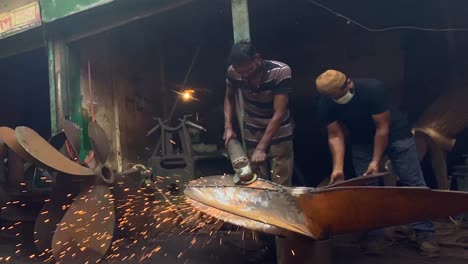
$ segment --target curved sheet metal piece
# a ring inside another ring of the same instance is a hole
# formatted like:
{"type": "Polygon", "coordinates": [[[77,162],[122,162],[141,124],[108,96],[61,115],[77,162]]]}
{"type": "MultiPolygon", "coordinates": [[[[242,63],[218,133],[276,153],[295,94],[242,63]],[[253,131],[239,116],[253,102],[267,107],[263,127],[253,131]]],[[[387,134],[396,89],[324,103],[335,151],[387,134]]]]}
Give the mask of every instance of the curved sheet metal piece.
{"type": "Polygon", "coordinates": [[[64,120],[63,129],[67,139],[70,144],[73,151],[77,158],[80,152],[81,143],[80,134],[81,134],[80,127],[74,123],[68,120],[64,120]]]}
{"type": "Polygon", "coordinates": [[[89,122],[88,127],[88,131],[90,140],[96,157],[98,161],[103,165],[106,161],[110,151],[110,143],[106,134],[104,130],[98,123],[94,121],[95,122],[89,122]]]}
{"type": "MultiPolygon", "coordinates": [[[[205,205],[210,206],[222,211],[251,220],[309,236],[314,237],[308,230],[305,224],[305,218],[299,209],[295,198],[284,188],[271,182],[261,179],[247,186],[242,186],[234,184],[232,176],[213,176],[195,180],[190,182],[184,191],[185,195],[194,200],[205,205]]],[[[256,223],[250,223],[253,227],[256,223]]]]}
{"type": "Polygon", "coordinates": [[[8,147],[20,157],[24,160],[33,163],[37,162],[36,161],[20,144],[18,141],[14,130],[8,127],[0,127],[0,138],[5,142],[8,147]]]}
{"type": "Polygon", "coordinates": [[[389,174],[387,173],[380,173],[378,174],[366,176],[362,176],[347,180],[328,185],[320,188],[321,189],[326,189],[339,187],[354,186],[365,186],[374,181],[376,181],[389,174]]]}
{"type": "Polygon", "coordinates": [[[15,129],[17,139],[19,143],[26,151],[43,165],[58,171],[68,174],[80,176],[94,176],[95,172],[70,160],[63,155],[38,134],[33,130],[27,127],[20,126],[15,129]]]}
{"type": "Polygon", "coordinates": [[[298,202],[302,211],[305,215],[308,229],[320,240],[330,235],[362,231],[378,228],[412,223],[417,221],[444,217],[468,211],[468,193],[447,191],[434,191],[428,188],[392,187],[344,187],[325,190],[321,190],[298,197],[298,202]]]}
{"type": "MultiPolygon", "coordinates": [[[[428,188],[392,187],[340,187],[317,189],[300,187],[296,188],[286,188],[261,179],[249,186],[235,186],[230,176],[214,176],[190,182],[185,192],[188,197],[205,206],[227,213],[218,216],[221,220],[228,221],[230,214],[245,219],[236,223],[245,227],[262,231],[268,225],[304,235],[317,239],[324,239],[331,235],[362,231],[378,228],[411,223],[422,220],[444,217],[468,211],[468,193],[447,191],[435,191],[428,188]],[[259,226],[257,222],[265,224],[259,226]]],[[[204,210],[203,206],[197,207],[204,210]]]]}
{"type": "Polygon", "coordinates": [[[226,222],[252,230],[254,230],[266,233],[285,237],[289,235],[291,232],[284,229],[279,228],[272,225],[261,222],[232,214],[198,202],[191,199],[187,199],[187,202],[196,209],[208,215],[226,222]]]}
{"type": "Polygon", "coordinates": [[[114,199],[107,186],[98,185],[94,185],[80,193],[67,211],[54,234],[52,242],[52,251],[55,259],[62,263],[95,263],[101,259],[109,249],[113,236],[115,224],[115,218],[114,199]]]}

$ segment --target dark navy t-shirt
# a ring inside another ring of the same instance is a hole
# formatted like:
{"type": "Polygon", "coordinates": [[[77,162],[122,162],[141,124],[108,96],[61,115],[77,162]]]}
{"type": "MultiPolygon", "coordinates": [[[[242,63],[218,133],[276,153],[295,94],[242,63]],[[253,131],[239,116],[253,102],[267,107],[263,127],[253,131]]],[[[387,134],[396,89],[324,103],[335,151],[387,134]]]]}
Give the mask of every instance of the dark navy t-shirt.
{"type": "Polygon", "coordinates": [[[389,136],[389,142],[410,137],[412,136],[409,124],[405,116],[395,107],[390,104],[390,97],[382,82],[374,79],[351,79],[354,83],[355,91],[353,98],[348,104],[338,104],[326,96],[321,96],[319,103],[319,112],[325,125],[328,125],[336,121],[340,121],[349,130],[352,144],[373,144],[375,132],[375,124],[371,116],[379,114],[389,110],[391,115],[391,120],[389,136]]]}

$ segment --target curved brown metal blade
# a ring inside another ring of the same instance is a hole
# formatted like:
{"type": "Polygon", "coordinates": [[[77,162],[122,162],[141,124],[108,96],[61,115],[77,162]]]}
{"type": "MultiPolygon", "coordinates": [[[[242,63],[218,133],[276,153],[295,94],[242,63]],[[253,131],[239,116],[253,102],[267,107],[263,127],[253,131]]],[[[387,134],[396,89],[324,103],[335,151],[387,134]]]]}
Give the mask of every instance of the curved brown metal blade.
{"type": "Polygon", "coordinates": [[[106,134],[103,128],[96,122],[89,122],[88,127],[88,131],[90,140],[96,157],[99,162],[103,164],[105,163],[109,154],[110,150],[110,143],[106,134]]]}
{"type": "MultiPolygon", "coordinates": [[[[418,221],[443,217],[461,213],[468,212],[468,193],[445,191],[437,191],[426,188],[394,187],[338,187],[326,189],[317,189],[300,187],[294,188],[286,188],[261,179],[249,186],[237,186],[233,184],[231,176],[216,176],[190,182],[184,193],[190,198],[201,204],[233,215],[252,220],[318,239],[324,239],[330,235],[370,230],[371,229],[411,223],[418,221]]],[[[255,227],[255,223],[247,222],[237,222],[246,226],[255,227]]],[[[220,216],[222,220],[227,220],[225,214],[220,216]]]]}
{"type": "Polygon", "coordinates": [[[39,252],[48,255],[52,255],[52,240],[55,230],[73,201],[74,197],[79,193],[80,185],[73,182],[73,178],[69,177],[58,177],[56,180],[54,189],[50,197],[46,198],[44,202],[44,205],[37,217],[36,217],[34,229],[34,243],[39,252]]]}
{"type": "Polygon", "coordinates": [[[52,242],[52,251],[55,259],[63,263],[95,263],[105,255],[110,246],[114,232],[115,220],[115,216],[114,199],[107,186],[96,185],[88,188],[80,193],[67,211],[54,234],[52,242]]]}
{"type": "Polygon", "coordinates": [[[427,188],[391,187],[345,187],[318,191],[300,196],[298,200],[301,210],[306,216],[307,227],[319,240],[331,235],[370,230],[371,229],[412,223],[418,221],[444,217],[468,211],[468,193],[445,191],[434,191],[427,188]]]}
{"type": "Polygon", "coordinates": [[[34,229],[34,241],[35,245],[39,252],[49,254],[52,252],[52,241],[53,235],[58,225],[62,219],[66,212],[66,210],[71,203],[72,198],[66,200],[66,196],[63,196],[58,199],[48,199],[45,203],[39,214],[36,219],[34,229]]]}
{"type": "Polygon", "coordinates": [[[9,148],[24,160],[32,163],[36,162],[36,159],[35,159],[22,147],[18,141],[14,130],[8,127],[0,127],[0,137],[6,144],[9,148]]]}
{"type": "Polygon", "coordinates": [[[191,206],[200,211],[208,215],[226,222],[249,229],[275,235],[283,236],[285,237],[289,235],[290,231],[276,227],[272,225],[254,220],[249,219],[244,217],[229,213],[201,203],[191,199],[187,199],[187,201],[191,206]]]}
{"type": "Polygon", "coordinates": [[[17,139],[19,143],[24,149],[28,153],[41,163],[44,167],[48,167],[53,169],[67,174],[83,176],[91,176],[95,175],[95,172],[70,160],[63,155],[38,134],[33,130],[27,127],[20,126],[15,129],[17,139]]]}
{"type": "MultiPolygon", "coordinates": [[[[287,189],[266,180],[260,179],[247,186],[242,186],[234,184],[232,176],[213,176],[195,180],[190,182],[184,192],[186,196],[195,201],[228,213],[248,219],[305,235],[313,237],[306,227],[304,215],[300,211],[295,198],[289,193],[287,189]]],[[[252,222],[251,226],[256,225],[252,222]]]]}
{"type": "Polygon", "coordinates": [[[72,122],[68,120],[64,120],[63,129],[68,141],[69,142],[74,153],[77,157],[79,155],[81,147],[81,143],[80,134],[81,134],[80,127],[72,122]]]}

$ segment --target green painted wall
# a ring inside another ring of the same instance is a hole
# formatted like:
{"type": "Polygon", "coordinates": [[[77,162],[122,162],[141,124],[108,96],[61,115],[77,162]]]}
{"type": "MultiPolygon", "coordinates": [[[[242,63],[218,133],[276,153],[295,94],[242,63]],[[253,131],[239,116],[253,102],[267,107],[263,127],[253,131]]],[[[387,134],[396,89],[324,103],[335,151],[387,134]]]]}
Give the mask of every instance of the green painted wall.
{"type": "Polygon", "coordinates": [[[111,2],[115,0],[40,0],[42,15],[43,22],[47,23],[73,14],[99,6],[105,4],[106,4],[111,2]]]}

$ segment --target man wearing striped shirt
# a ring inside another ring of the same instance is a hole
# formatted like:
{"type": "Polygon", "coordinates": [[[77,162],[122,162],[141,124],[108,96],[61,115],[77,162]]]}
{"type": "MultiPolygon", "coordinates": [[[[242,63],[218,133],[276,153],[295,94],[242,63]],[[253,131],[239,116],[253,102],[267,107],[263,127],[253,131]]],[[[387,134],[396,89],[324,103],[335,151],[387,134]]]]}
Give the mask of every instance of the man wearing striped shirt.
{"type": "MultiPolygon", "coordinates": [[[[233,115],[243,116],[242,127],[248,154],[259,177],[266,179],[285,186],[290,185],[294,167],[293,140],[293,121],[288,106],[288,96],[291,91],[290,83],[291,79],[291,70],[288,65],[280,62],[262,59],[250,42],[240,42],[232,47],[231,53],[229,58],[231,66],[227,69],[226,88],[226,94],[224,104],[225,127],[224,138],[226,144],[237,135],[233,129],[233,115]]],[[[260,263],[264,261],[276,260],[276,250],[275,237],[258,233],[259,238],[264,244],[263,248],[253,257],[249,259],[249,263],[260,263]]]]}
{"type": "Polygon", "coordinates": [[[261,177],[286,186],[290,185],[294,167],[293,142],[292,144],[294,125],[288,106],[288,96],[291,91],[290,83],[291,79],[291,70],[289,66],[280,62],[262,59],[250,42],[241,42],[233,46],[229,57],[231,65],[227,70],[226,87],[226,93],[224,105],[225,124],[224,139],[226,144],[236,136],[232,124],[234,114],[243,111],[243,126],[244,140],[251,160],[261,177]],[[239,109],[239,92],[242,99],[243,109],[239,109]]]}

